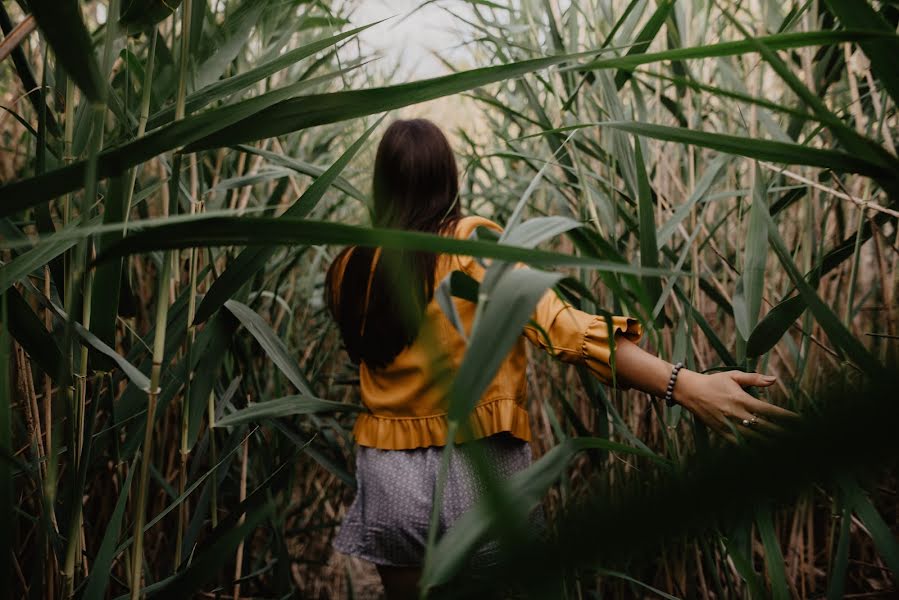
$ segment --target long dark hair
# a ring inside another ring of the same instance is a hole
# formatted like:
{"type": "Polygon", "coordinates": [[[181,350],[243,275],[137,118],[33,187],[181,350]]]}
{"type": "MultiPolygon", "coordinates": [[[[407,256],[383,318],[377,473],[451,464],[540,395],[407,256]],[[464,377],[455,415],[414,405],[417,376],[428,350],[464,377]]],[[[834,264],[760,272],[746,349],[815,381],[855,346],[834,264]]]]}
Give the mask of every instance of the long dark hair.
{"type": "MultiPolygon", "coordinates": [[[[351,360],[359,365],[363,361],[371,368],[383,368],[416,339],[426,306],[433,299],[437,254],[430,252],[393,250],[383,248],[349,246],[340,252],[329,267],[325,283],[325,297],[330,311],[337,324],[351,360]]],[[[425,119],[395,120],[384,133],[377,150],[372,181],[373,199],[372,221],[374,226],[421,231],[441,234],[453,227],[461,217],[458,195],[458,171],[450,144],[438,126],[425,119]]]]}

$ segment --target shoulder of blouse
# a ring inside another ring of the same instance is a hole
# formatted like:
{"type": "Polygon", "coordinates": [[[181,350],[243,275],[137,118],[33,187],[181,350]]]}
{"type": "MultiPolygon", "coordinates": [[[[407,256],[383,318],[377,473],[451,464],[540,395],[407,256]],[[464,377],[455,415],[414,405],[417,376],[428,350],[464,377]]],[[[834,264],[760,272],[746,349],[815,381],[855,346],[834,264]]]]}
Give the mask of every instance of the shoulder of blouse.
{"type": "MultiPolygon", "coordinates": [[[[497,223],[485,217],[478,215],[466,215],[458,221],[454,232],[453,237],[460,239],[468,239],[477,227],[485,227],[498,232],[503,232],[503,227],[497,223]]],[[[455,270],[460,270],[471,276],[479,275],[482,269],[474,257],[466,255],[453,254],[449,256],[448,265],[445,272],[449,272],[455,270]]]]}
{"type": "Polygon", "coordinates": [[[502,226],[495,222],[485,217],[478,215],[465,215],[457,223],[455,231],[455,237],[465,239],[475,230],[476,227],[481,226],[490,228],[500,232],[503,230],[502,226]]]}

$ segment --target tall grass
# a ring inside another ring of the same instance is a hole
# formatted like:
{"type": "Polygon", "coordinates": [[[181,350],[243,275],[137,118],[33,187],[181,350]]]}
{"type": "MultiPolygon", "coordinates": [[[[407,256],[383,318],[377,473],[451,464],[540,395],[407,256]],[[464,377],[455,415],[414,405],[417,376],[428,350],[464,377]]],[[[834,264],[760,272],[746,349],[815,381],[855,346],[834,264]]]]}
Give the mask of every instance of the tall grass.
{"type": "MultiPolygon", "coordinates": [[[[415,83],[384,82],[361,67],[369,57],[344,58],[365,23],[352,23],[350,6],[300,2],[28,2],[39,31],[12,48],[2,80],[9,93],[0,192],[0,357],[0,433],[3,524],[10,540],[13,597],[336,596],[366,583],[331,555],[329,540],[354,487],[350,429],[358,404],[357,379],[322,302],[322,274],[337,248],[350,243],[426,249],[495,258],[482,285],[456,277],[440,292],[481,301],[467,354],[452,383],[451,427],[460,426],[542,294],[552,286],[590,312],[632,313],[645,323],[650,348],[695,370],[754,369],[780,375],[772,400],[807,414],[832,414],[823,392],[837,382],[870,383],[877,401],[896,361],[897,209],[896,29],[899,13],[891,3],[631,0],[470,2],[464,17],[475,67],[415,83]],[[367,176],[381,113],[462,93],[480,122],[452,132],[463,162],[463,206],[506,225],[503,238],[461,241],[368,226],[367,176]]],[[[746,460],[740,450],[724,451],[692,417],[630,391],[601,388],[583,367],[560,365],[535,354],[528,376],[537,463],[509,484],[489,480],[484,502],[445,538],[430,537],[423,594],[463,593],[452,583],[478,533],[494,531],[525,561],[552,547],[566,562],[533,563],[532,594],[546,596],[803,597],[896,592],[899,573],[894,449],[876,420],[866,441],[854,420],[842,440],[826,418],[754,460],[780,475],[723,493],[708,476],[724,459],[746,460]],[[520,534],[520,518],[537,501],[559,520],[546,547],[520,534]],[[615,523],[639,523],[638,507],[666,505],[679,508],[654,531],[635,526],[602,540],[615,523]],[[705,496],[739,504],[741,519],[689,512],[705,496]],[[799,440],[852,448],[838,461],[789,449],[799,440]],[[792,481],[773,465],[783,453],[801,474],[792,481]],[[678,515],[701,527],[679,530],[678,515]]],[[[4,34],[27,15],[3,8],[4,34]]],[[[874,401],[865,415],[889,415],[874,401]]]]}

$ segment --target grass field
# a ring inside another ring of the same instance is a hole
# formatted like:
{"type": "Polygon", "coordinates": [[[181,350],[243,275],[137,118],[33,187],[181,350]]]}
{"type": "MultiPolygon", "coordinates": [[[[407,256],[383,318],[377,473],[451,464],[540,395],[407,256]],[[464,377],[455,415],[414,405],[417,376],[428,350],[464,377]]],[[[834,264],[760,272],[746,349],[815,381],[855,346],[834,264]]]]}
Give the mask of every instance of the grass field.
{"type": "MultiPolygon", "coordinates": [[[[765,398],[807,416],[796,432],[771,444],[727,447],[690,416],[633,391],[603,387],[582,366],[562,364],[532,348],[528,382],[535,465],[508,485],[493,481],[483,506],[428,549],[423,597],[463,597],[468,591],[455,578],[479,531],[505,538],[529,598],[889,598],[899,594],[899,487],[894,419],[899,310],[898,5],[892,0],[480,0],[425,3],[458,38],[452,51],[430,60],[446,72],[409,73],[402,52],[375,61],[357,36],[389,33],[404,14],[379,23],[359,20],[357,3],[291,0],[29,2],[2,4],[0,54],[0,487],[0,538],[11,546],[0,570],[12,598],[365,598],[381,593],[371,566],[332,553],[330,541],[355,490],[351,426],[359,407],[358,374],[322,301],[323,273],[344,244],[368,244],[499,257],[565,273],[557,288],[585,311],[635,315],[646,327],[644,347],[698,371],[745,368],[779,376],[765,398]],[[484,215],[517,231],[515,244],[472,242],[450,249],[442,239],[370,227],[370,171],[379,135],[393,118],[412,115],[428,117],[446,129],[460,165],[464,212],[484,215]],[[518,539],[518,510],[541,503],[553,524],[549,540],[518,539]]],[[[453,388],[450,421],[459,424],[483,389],[476,372],[510,347],[525,324],[510,309],[547,288],[536,273],[518,292],[499,280],[483,292],[491,308],[478,323],[453,388]]]]}

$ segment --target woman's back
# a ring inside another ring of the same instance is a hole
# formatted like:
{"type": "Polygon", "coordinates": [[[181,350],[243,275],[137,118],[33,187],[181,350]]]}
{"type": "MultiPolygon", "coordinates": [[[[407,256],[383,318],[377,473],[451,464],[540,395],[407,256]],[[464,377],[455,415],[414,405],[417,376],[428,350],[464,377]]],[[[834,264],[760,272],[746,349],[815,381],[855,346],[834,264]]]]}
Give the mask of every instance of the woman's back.
{"type": "MultiPolygon", "coordinates": [[[[360,365],[360,384],[362,401],[371,412],[360,414],[353,431],[358,444],[386,449],[407,449],[434,445],[441,446],[446,443],[446,397],[451,376],[461,362],[465,349],[465,341],[440,308],[435,295],[426,306],[421,329],[414,342],[398,354],[390,364],[382,368],[371,368],[363,361],[360,365]]],[[[471,423],[478,437],[508,430],[521,439],[530,440],[528,416],[524,406],[526,395],[524,372],[526,356],[522,338],[503,363],[475,410],[471,423]]],[[[481,268],[472,257],[441,254],[436,262],[435,282],[439,282],[453,270],[460,270],[478,279],[481,268]]],[[[465,239],[479,226],[501,231],[501,227],[488,219],[478,216],[467,216],[458,221],[452,236],[465,239]]],[[[454,297],[453,301],[466,335],[470,332],[476,306],[473,302],[454,297]]]]}

